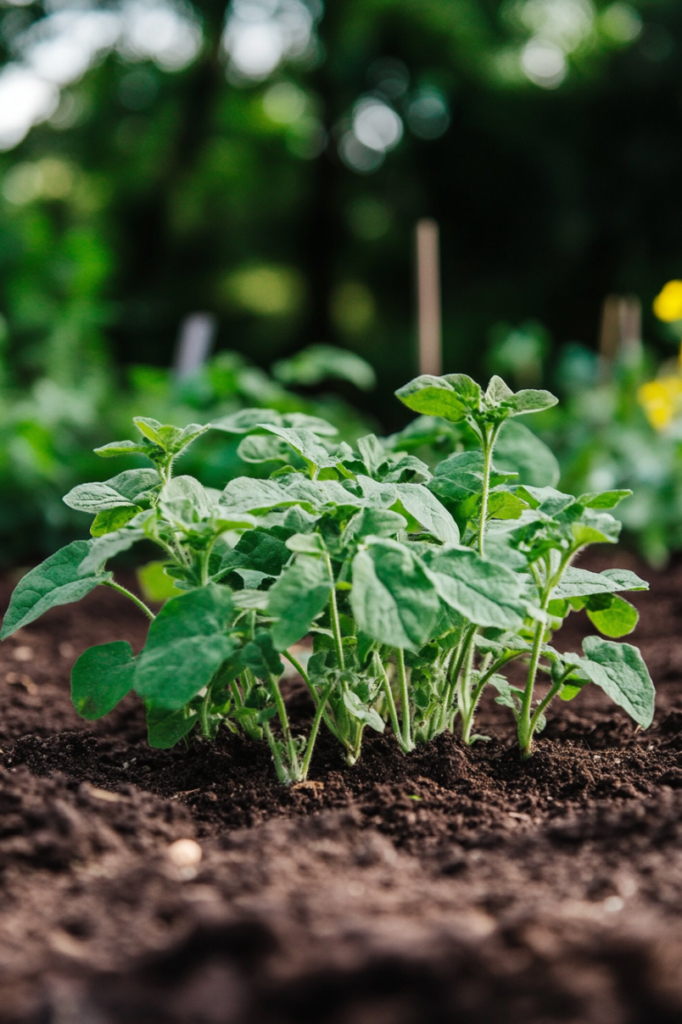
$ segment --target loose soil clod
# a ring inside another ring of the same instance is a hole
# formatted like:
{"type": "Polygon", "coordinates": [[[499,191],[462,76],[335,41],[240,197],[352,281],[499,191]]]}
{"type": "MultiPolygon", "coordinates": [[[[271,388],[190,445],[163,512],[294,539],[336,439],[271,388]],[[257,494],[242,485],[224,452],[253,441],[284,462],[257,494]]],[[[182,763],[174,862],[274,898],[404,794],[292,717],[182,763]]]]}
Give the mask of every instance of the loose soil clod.
{"type": "MultiPolygon", "coordinates": [[[[468,751],[448,735],[404,758],[390,736],[370,738],[359,766],[345,768],[333,743],[321,742],[313,760],[312,782],[285,790],[273,782],[268,750],[224,733],[215,745],[155,752],[146,745],[143,716],[132,699],[94,726],[78,720],[67,699],[70,664],[87,645],[123,637],[143,642],[146,626],[111,593],[96,590],[82,605],[56,609],[0,647],[0,1020],[9,1024],[122,1024],[133,1020],[151,1024],[303,1024],[420,1024],[424,1022],[622,1024],[682,1021],[682,928],[676,919],[682,899],[682,641],[679,637],[681,563],[662,575],[632,564],[652,583],[652,593],[633,595],[643,615],[636,636],[659,690],[655,726],[642,734],[595,689],[556,709],[531,761],[520,763],[507,713],[492,703],[483,707],[480,728],[501,738],[468,751]],[[169,852],[178,839],[199,843],[201,857],[180,865],[169,852]]],[[[304,691],[292,680],[289,704],[294,718],[310,715],[304,691]]],[[[582,625],[579,616],[560,636],[566,649],[577,649],[582,625]]]]}

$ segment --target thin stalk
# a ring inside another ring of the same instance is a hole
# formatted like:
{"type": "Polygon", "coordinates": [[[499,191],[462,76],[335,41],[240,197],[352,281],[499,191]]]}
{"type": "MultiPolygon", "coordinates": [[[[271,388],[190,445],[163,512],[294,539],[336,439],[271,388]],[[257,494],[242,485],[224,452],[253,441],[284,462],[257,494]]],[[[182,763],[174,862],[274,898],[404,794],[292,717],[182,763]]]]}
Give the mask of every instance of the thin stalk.
{"type": "Polygon", "coordinates": [[[380,660],[378,655],[375,651],[374,658],[376,659],[375,666],[378,663],[380,667],[382,680],[382,687],[387,701],[391,723],[395,736],[402,749],[403,743],[402,732],[399,720],[396,706],[389,680],[383,665],[380,660]]]}
{"type": "Polygon", "coordinates": [[[466,656],[467,656],[478,628],[476,625],[471,625],[465,633],[460,644],[444,697],[442,707],[440,727],[442,731],[447,728],[448,710],[453,700],[458,684],[460,673],[466,656]]]}
{"type": "Polygon", "coordinates": [[[284,739],[291,766],[295,774],[298,774],[298,760],[295,746],[291,732],[288,717],[282,696],[279,688],[278,681],[274,676],[270,676],[270,680],[276,708],[282,729],[284,739]]]}
{"type": "Polygon", "coordinates": [[[209,734],[208,711],[210,703],[210,687],[207,687],[207,691],[205,696],[200,705],[200,719],[202,734],[205,738],[209,738],[209,734]]]}
{"type": "Polygon", "coordinates": [[[122,594],[131,600],[152,622],[156,617],[154,613],[148,608],[144,602],[134,595],[131,591],[112,580],[107,580],[102,584],[122,594]]]}
{"type": "Polygon", "coordinates": [[[338,610],[336,598],[335,583],[331,562],[329,555],[325,553],[325,560],[331,583],[330,600],[330,614],[334,639],[339,666],[341,671],[345,671],[345,663],[338,610]]]}
{"type": "Polygon", "coordinates": [[[280,782],[286,784],[290,782],[289,774],[284,768],[282,762],[278,743],[273,734],[269,722],[263,723],[263,729],[272,754],[275,765],[277,775],[280,782]]]}
{"type": "Polygon", "coordinates": [[[404,749],[407,751],[413,750],[414,746],[411,735],[411,726],[409,704],[409,696],[404,658],[404,651],[400,648],[396,648],[396,656],[402,713],[402,737],[404,749]]]}
{"type": "Polygon", "coordinates": [[[537,672],[545,626],[543,622],[537,622],[526,685],[524,692],[518,724],[518,736],[523,758],[530,757],[533,732],[531,718],[531,710],[534,686],[537,672]]]}
{"type": "Polygon", "coordinates": [[[324,691],[320,699],[312,725],[308,741],[305,756],[301,768],[301,781],[306,781],[313,751],[326,704],[334,685],[332,681],[324,691]]]}
{"type": "Polygon", "coordinates": [[[287,651],[283,651],[282,654],[299,674],[303,680],[310,693],[316,707],[318,706],[320,699],[318,694],[311,682],[308,674],[299,661],[287,651]]]}
{"type": "Polygon", "coordinates": [[[482,694],[483,690],[489,681],[496,672],[510,662],[521,656],[522,652],[517,652],[501,658],[490,667],[479,680],[473,692],[472,699],[462,733],[463,741],[470,746],[470,736],[474,715],[482,694]]]}

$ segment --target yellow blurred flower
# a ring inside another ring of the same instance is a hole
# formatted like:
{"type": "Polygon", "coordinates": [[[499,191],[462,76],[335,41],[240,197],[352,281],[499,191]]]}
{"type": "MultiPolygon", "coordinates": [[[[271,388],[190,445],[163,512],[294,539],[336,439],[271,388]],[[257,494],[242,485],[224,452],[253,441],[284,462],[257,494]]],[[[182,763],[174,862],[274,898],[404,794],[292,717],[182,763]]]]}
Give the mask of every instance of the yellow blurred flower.
{"type": "Polygon", "coordinates": [[[682,319],[682,280],[672,280],[667,283],[655,299],[653,305],[653,310],[658,319],[668,323],[674,322],[682,319]]]}
{"type": "Polygon", "coordinates": [[[682,378],[675,376],[667,376],[647,383],[641,386],[638,391],[638,399],[644,410],[651,425],[659,431],[665,429],[682,411],[682,378]]]}

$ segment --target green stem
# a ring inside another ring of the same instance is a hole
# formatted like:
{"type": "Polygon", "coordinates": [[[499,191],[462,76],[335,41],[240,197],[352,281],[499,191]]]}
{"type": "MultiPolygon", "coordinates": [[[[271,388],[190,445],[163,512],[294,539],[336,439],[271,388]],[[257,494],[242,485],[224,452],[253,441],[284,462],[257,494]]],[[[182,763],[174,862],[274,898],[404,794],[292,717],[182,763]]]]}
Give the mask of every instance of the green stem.
{"type": "Polygon", "coordinates": [[[402,715],[402,734],[403,746],[406,751],[411,751],[414,747],[411,735],[411,727],[407,678],[404,659],[404,651],[400,648],[396,648],[396,655],[402,715]]]}
{"type": "Polygon", "coordinates": [[[484,556],[484,541],[487,519],[493,449],[497,434],[497,429],[486,424],[482,427],[482,443],[484,458],[484,474],[478,540],[479,555],[484,556]]]}
{"type": "Polygon", "coordinates": [[[462,736],[465,743],[470,746],[470,736],[475,712],[481,697],[483,690],[494,674],[511,661],[521,656],[522,652],[515,652],[501,658],[490,667],[479,680],[473,692],[472,698],[463,727],[462,736]]]}
{"type": "Polygon", "coordinates": [[[338,610],[336,598],[335,583],[330,556],[325,552],[325,560],[331,582],[330,601],[330,613],[333,633],[339,666],[341,671],[345,671],[345,663],[338,610]]]}
{"type": "Polygon", "coordinates": [[[538,621],[536,627],[528,674],[518,724],[518,737],[523,757],[530,757],[533,732],[531,718],[531,710],[534,686],[537,672],[545,626],[542,622],[538,621]]]}
{"type": "Polygon", "coordinates": [[[207,691],[205,696],[200,705],[200,719],[202,734],[205,738],[209,738],[209,733],[208,712],[210,701],[210,687],[207,687],[207,691]]]}
{"type": "Polygon", "coordinates": [[[316,707],[318,706],[320,698],[316,690],[312,684],[306,671],[298,660],[287,651],[283,651],[282,654],[299,674],[303,680],[311,695],[316,707]]]}
{"type": "Polygon", "coordinates": [[[144,602],[126,588],[112,580],[107,580],[102,584],[122,594],[130,599],[152,622],[156,617],[154,613],[148,608],[144,602]]]}
{"type": "Polygon", "coordinates": [[[320,725],[327,702],[333,688],[333,682],[327,686],[320,699],[312,725],[304,759],[301,768],[301,781],[306,781],[310,763],[320,725]]]}
{"type": "Polygon", "coordinates": [[[296,776],[298,773],[298,761],[294,742],[291,733],[288,717],[282,696],[279,688],[278,681],[274,676],[270,676],[270,680],[276,708],[282,729],[284,739],[291,767],[296,776]]]}
{"type": "Polygon", "coordinates": [[[557,694],[560,690],[567,675],[571,673],[569,669],[558,681],[553,684],[543,700],[539,704],[532,716],[530,725],[531,739],[535,731],[540,717],[551,701],[557,694]]]}
{"type": "Polygon", "coordinates": [[[262,726],[268,743],[270,747],[274,762],[278,779],[281,783],[286,784],[291,781],[287,772],[284,768],[282,762],[278,743],[273,734],[270,726],[267,722],[262,726]]]}
{"type": "Polygon", "coordinates": [[[464,634],[453,667],[443,700],[440,726],[441,731],[447,728],[447,724],[449,715],[449,709],[453,701],[458,684],[460,674],[464,661],[468,654],[472,643],[478,629],[477,625],[471,625],[464,634]]]}
{"type": "Polygon", "coordinates": [[[390,719],[394,734],[401,748],[404,749],[402,732],[400,725],[396,706],[389,680],[383,665],[380,660],[378,653],[374,652],[375,666],[375,672],[379,666],[382,683],[382,687],[387,701],[390,719]]]}

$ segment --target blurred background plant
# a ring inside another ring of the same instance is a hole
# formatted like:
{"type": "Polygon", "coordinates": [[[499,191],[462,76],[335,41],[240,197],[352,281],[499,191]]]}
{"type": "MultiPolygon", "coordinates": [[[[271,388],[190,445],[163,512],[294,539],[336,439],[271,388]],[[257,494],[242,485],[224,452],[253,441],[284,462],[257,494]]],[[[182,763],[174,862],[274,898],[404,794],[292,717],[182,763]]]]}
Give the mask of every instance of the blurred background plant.
{"type": "MultiPolygon", "coordinates": [[[[601,474],[642,480],[644,495],[622,509],[652,559],[680,544],[676,425],[646,420],[656,394],[664,409],[675,374],[656,375],[669,341],[681,337],[675,321],[654,315],[651,304],[664,281],[682,276],[682,220],[675,215],[682,162],[682,7],[674,0],[344,0],[0,0],[0,557],[9,561],[41,555],[74,529],[59,495],[94,467],[87,449],[126,430],[132,412],[177,420],[208,419],[228,407],[288,403],[326,415],[352,434],[363,419],[387,433],[404,427],[405,414],[391,393],[417,371],[413,287],[413,230],[419,217],[434,217],[442,229],[443,369],[473,373],[501,372],[523,387],[543,382],[561,389],[568,405],[542,428],[559,449],[567,487],[601,474]],[[648,354],[632,345],[616,353],[571,342],[595,337],[604,295],[641,295],[648,354]],[[215,325],[212,361],[190,381],[171,369],[179,326],[195,311],[208,311],[215,325]],[[378,387],[368,390],[368,373],[338,354],[361,356],[376,372],[378,387]],[[656,379],[649,403],[639,387],[656,379]]],[[[209,443],[200,452],[212,481],[223,471],[209,443]]]]}

